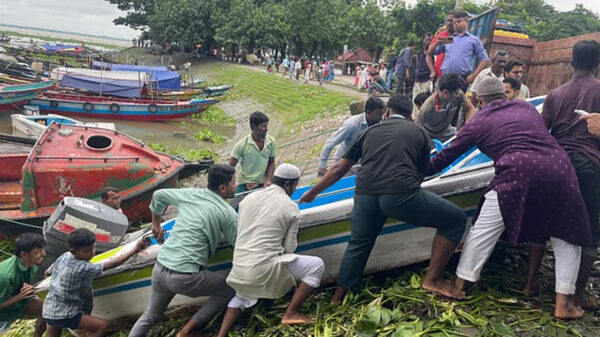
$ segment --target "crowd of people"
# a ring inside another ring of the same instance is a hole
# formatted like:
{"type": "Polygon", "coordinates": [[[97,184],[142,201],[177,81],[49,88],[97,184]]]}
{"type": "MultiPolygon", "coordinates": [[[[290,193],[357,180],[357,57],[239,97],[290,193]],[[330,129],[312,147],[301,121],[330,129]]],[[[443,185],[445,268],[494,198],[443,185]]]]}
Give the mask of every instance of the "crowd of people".
{"type": "MultiPolygon", "coordinates": [[[[600,117],[600,82],[597,78],[600,60],[600,43],[590,40],[579,41],[572,50],[573,79],[547,94],[541,115],[531,104],[519,98],[528,96],[528,88],[519,81],[524,66],[504,51],[496,51],[490,61],[478,38],[466,32],[467,18],[462,11],[449,15],[447,27],[432,37],[426,35],[417,58],[416,84],[409,95],[403,86],[385,102],[373,95],[366,101],[364,113],[349,118],[326,142],[319,158],[319,182],[301,196],[300,203],[308,203],[348,173],[357,174],[354,202],[350,216],[351,234],[338,273],[338,285],[330,301],[339,304],[349,291],[360,289],[365,265],[388,216],[417,226],[435,228],[429,267],[421,285],[424,290],[453,299],[465,298],[468,282],[476,282],[501,235],[510,242],[529,244],[529,274],[523,291],[533,296],[538,286],[537,271],[547,243],[552,244],[555,260],[556,319],[580,319],[585,309],[598,310],[595,297],[584,292],[598,251],[600,199],[600,117]],[[424,177],[438,173],[474,145],[493,160],[495,173],[481,201],[473,226],[466,229],[467,219],[461,208],[436,194],[420,188],[424,177]],[[447,264],[462,239],[464,243],[453,284],[443,277],[447,264]],[[432,139],[452,142],[431,158],[432,139]],[[327,168],[329,157],[337,145],[333,166],[327,168]],[[575,110],[591,112],[581,116],[575,110]]],[[[320,284],[327,268],[320,257],[295,253],[301,217],[298,205],[290,199],[302,174],[296,166],[287,163],[276,166],[276,140],[268,134],[269,116],[257,110],[249,118],[251,133],[234,145],[228,164],[215,164],[208,170],[208,188],[162,189],[154,192],[150,206],[152,213],[151,231],[162,246],[153,269],[148,305],[128,336],[146,336],[152,326],[159,323],[175,294],[208,298],[176,336],[185,337],[205,327],[221,309],[227,308],[217,336],[224,337],[247,308],[253,307],[261,299],[277,299],[296,288],[281,318],[281,324],[308,324],[315,320],[299,309],[320,284]],[[222,239],[234,247],[232,269],[226,278],[205,268],[222,239]],[[160,225],[167,206],[178,207],[177,220],[167,239],[160,225]],[[247,193],[237,212],[225,201],[238,193],[247,193]]],[[[21,317],[37,317],[35,335],[59,336],[63,328],[88,330],[91,336],[105,336],[109,323],[92,315],[92,280],[105,270],[118,266],[145,247],[142,239],[129,251],[105,263],[90,263],[95,251],[95,235],[87,229],[75,229],[68,237],[69,249],[44,273],[53,277],[44,302],[34,294],[33,278],[45,255],[45,238],[36,234],[25,234],[16,239],[14,256],[0,264],[0,331],[21,317]]],[[[402,51],[391,75],[370,74],[375,88],[390,91],[390,81],[409,78],[413,44],[402,51]]],[[[283,71],[299,81],[301,70],[309,82],[313,66],[322,77],[333,75],[323,71],[328,61],[283,59],[283,71]]],[[[121,208],[118,190],[107,188],[102,195],[103,202],[116,209],[121,208]]]]}

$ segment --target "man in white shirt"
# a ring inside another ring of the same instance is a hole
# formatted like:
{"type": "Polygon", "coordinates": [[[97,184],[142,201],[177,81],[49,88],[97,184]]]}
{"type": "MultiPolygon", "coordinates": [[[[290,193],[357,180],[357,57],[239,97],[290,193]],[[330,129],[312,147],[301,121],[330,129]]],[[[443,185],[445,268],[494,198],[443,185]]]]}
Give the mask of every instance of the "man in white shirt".
{"type": "Polygon", "coordinates": [[[481,71],[477,76],[468,91],[472,93],[471,100],[472,104],[477,102],[477,90],[480,84],[484,79],[492,77],[500,79],[501,81],[504,80],[504,66],[507,64],[509,56],[507,52],[503,50],[499,50],[494,53],[492,60],[492,66],[481,71]]]}
{"type": "Polygon", "coordinates": [[[289,164],[282,164],[276,169],[269,187],[248,195],[240,204],[238,215],[238,229],[233,258],[233,266],[226,282],[235,290],[236,294],[229,303],[218,336],[225,337],[244,309],[254,306],[260,298],[274,299],[283,297],[292,287],[297,286],[290,302],[282,318],[281,324],[302,324],[311,323],[315,320],[299,312],[301,305],[320,284],[325,269],[323,260],[319,257],[294,254],[297,244],[297,237],[301,218],[298,205],[289,198],[295,192],[300,176],[300,171],[296,166],[289,164]]]}

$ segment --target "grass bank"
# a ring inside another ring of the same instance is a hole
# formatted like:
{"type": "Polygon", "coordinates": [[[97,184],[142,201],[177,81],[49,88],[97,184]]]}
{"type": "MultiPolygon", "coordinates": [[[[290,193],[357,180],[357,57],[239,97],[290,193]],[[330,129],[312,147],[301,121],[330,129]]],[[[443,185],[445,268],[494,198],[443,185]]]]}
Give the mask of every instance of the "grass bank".
{"type": "Polygon", "coordinates": [[[239,65],[223,63],[214,67],[212,71],[199,73],[198,76],[206,78],[209,82],[217,84],[231,84],[235,86],[221,98],[224,102],[239,100],[245,98],[250,98],[255,101],[266,106],[270,111],[265,112],[279,114],[280,121],[290,129],[295,125],[316,121],[321,117],[347,113],[349,104],[356,99],[341,93],[311,85],[303,85],[285,78],[239,65]]]}

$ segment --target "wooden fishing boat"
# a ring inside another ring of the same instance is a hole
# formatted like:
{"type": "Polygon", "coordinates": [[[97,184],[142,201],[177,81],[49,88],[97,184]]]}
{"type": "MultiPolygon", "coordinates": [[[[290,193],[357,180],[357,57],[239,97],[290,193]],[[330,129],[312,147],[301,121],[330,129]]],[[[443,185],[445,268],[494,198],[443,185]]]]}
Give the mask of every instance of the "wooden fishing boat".
{"type": "Polygon", "coordinates": [[[76,116],[125,120],[163,121],[184,118],[192,114],[200,113],[219,101],[211,99],[195,99],[188,101],[178,101],[108,97],[79,93],[48,91],[31,99],[31,105],[37,105],[42,113],[67,115],[76,116]]]}
{"type": "Polygon", "coordinates": [[[142,143],[118,131],[75,125],[51,124],[37,141],[30,151],[22,150],[11,153],[0,153],[0,224],[0,233],[5,236],[13,236],[34,229],[17,225],[9,220],[14,220],[40,226],[43,221],[52,213],[56,205],[66,196],[78,196],[99,201],[101,190],[108,185],[121,189],[122,209],[130,221],[149,220],[151,215],[148,206],[154,190],[167,187],[174,187],[184,164],[182,159],[153,151],[142,143]]]}
{"type": "Polygon", "coordinates": [[[11,119],[13,135],[23,135],[27,137],[37,139],[46,129],[51,123],[56,123],[66,125],[78,125],[115,130],[115,126],[114,123],[101,123],[91,122],[85,123],[72,118],[54,114],[44,115],[35,115],[11,114],[11,119]]]}
{"type": "Polygon", "coordinates": [[[207,97],[219,96],[222,95],[233,87],[232,85],[221,85],[219,86],[209,86],[203,87],[204,95],[207,97]]]}
{"type": "Polygon", "coordinates": [[[21,107],[30,101],[36,95],[52,87],[55,83],[55,81],[44,81],[44,82],[10,85],[0,83],[0,111],[21,107]]]}

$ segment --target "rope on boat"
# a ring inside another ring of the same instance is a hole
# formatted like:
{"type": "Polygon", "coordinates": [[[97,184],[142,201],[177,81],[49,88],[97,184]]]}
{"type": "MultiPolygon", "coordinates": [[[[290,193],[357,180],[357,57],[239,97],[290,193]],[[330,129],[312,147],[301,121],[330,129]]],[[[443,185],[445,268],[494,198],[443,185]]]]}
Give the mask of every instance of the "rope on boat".
{"type": "Polygon", "coordinates": [[[31,228],[41,231],[42,231],[42,227],[29,224],[9,219],[4,218],[0,218],[1,221],[5,221],[11,223],[15,225],[31,228]]]}

